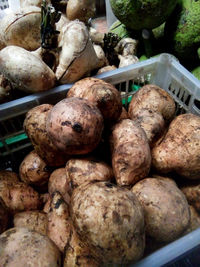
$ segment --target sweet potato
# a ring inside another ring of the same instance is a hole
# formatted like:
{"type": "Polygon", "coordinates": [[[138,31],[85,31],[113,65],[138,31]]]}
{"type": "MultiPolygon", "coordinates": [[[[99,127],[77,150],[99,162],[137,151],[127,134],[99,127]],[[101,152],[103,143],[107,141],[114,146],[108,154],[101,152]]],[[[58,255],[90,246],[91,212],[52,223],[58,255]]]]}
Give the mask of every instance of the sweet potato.
{"type": "Polygon", "coordinates": [[[47,213],[48,223],[47,230],[47,234],[51,240],[55,243],[61,252],[64,252],[65,245],[68,243],[71,233],[71,225],[69,213],[68,206],[64,201],[60,193],[56,192],[55,192],[52,197],[49,212],[47,213]]]}
{"type": "Polygon", "coordinates": [[[153,148],[152,153],[152,162],[153,166],[158,172],[163,173],[168,173],[173,171],[184,177],[188,179],[200,179],[200,159],[199,155],[200,147],[200,117],[196,115],[188,113],[177,116],[171,123],[167,132],[164,138],[153,148]]]}
{"type": "Polygon", "coordinates": [[[50,170],[46,164],[37,153],[33,150],[24,158],[20,165],[19,170],[19,174],[21,179],[24,183],[32,185],[41,186],[45,185],[47,183],[51,173],[50,170]]]}
{"type": "Polygon", "coordinates": [[[152,84],[148,84],[139,89],[137,92],[132,98],[131,103],[130,103],[128,112],[129,114],[129,118],[131,118],[132,119],[139,110],[144,109],[150,110],[157,113],[161,114],[166,122],[170,121],[174,118],[175,114],[175,103],[172,97],[163,89],[158,86],[152,84]]]}
{"type": "Polygon", "coordinates": [[[40,157],[45,161],[48,166],[60,166],[64,165],[67,161],[68,160],[68,156],[58,149],[53,143],[49,137],[46,130],[46,122],[47,116],[49,112],[52,108],[53,106],[49,104],[44,104],[37,106],[29,110],[26,115],[23,126],[25,131],[34,147],[35,150],[40,157]]]}
{"type": "Polygon", "coordinates": [[[104,261],[106,267],[109,263],[114,264],[114,263],[124,265],[130,262],[139,260],[142,257],[144,249],[145,238],[144,217],[142,208],[136,196],[129,190],[125,188],[119,187],[109,182],[96,182],[94,181],[90,183],[85,183],[73,190],[71,201],[71,215],[74,226],[82,242],[88,245],[92,254],[100,260],[104,261]]]}
{"type": "Polygon", "coordinates": [[[121,185],[132,185],[141,179],[147,176],[150,170],[151,162],[151,155],[149,146],[147,138],[145,133],[142,128],[137,125],[138,124],[128,119],[124,119],[117,123],[114,127],[110,138],[112,154],[112,164],[114,175],[118,184],[121,185]]]}
{"type": "Polygon", "coordinates": [[[103,128],[103,118],[100,112],[96,106],[87,100],[79,98],[72,97],[70,98],[64,99],[57,103],[51,110],[48,114],[46,125],[47,132],[52,141],[58,149],[59,149],[70,155],[77,154],[86,154],[90,152],[95,149],[100,141],[103,128]]]}
{"type": "Polygon", "coordinates": [[[188,204],[186,199],[184,195],[175,183],[163,178],[162,179],[158,178],[146,178],[142,180],[135,184],[132,188],[132,192],[135,193],[142,206],[143,206],[145,219],[146,229],[146,234],[151,237],[160,242],[170,242],[180,237],[184,232],[187,228],[190,222],[190,212],[188,204]]]}

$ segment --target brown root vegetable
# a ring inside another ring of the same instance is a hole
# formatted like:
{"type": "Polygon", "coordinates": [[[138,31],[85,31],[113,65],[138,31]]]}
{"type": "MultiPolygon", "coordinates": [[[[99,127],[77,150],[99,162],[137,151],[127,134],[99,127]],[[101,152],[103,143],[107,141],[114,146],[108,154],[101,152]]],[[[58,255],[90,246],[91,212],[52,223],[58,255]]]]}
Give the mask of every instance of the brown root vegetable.
{"type": "Polygon", "coordinates": [[[67,161],[69,156],[65,154],[56,147],[51,140],[48,135],[46,129],[46,121],[48,113],[52,108],[54,106],[47,104],[43,104],[38,106],[37,106],[28,111],[28,112],[24,121],[24,129],[34,147],[35,150],[40,157],[46,162],[48,166],[60,166],[64,165],[67,161]]]}
{"type": "Polygon", "coordinates": [[[173,171],[186,178],[191,179],[200,179],[200,159],[199,155],[200,147],[200,117],[196,115],[187,113],[177,116],[171,123],[167,132],[163,140],[154,147],[152,151],[152,162],[153,166],[158,172],[163,173],[167,173],[173,171]]]}
{"type": "Polygon", "coordinates": [[[105,121],[108,122],[114,121],[118,119],[120,115],[122,110],[122,106],[120,94],[118,91],[113,85],[102,80],[101,79],[89,77],[90,78],[84,78],[77,82],[72,86],[68,92],[67,97],[78,97],[83,98],[88,100],[97,106],[101,112],[103,116],[105,121]]]}
{"type": "Polygon", "coordinates": [[[87,100],[79,98],[72,97],[70,98],[64,99],[56,104],[51,110],[48,115],[46,125],[47,132],[52,141],[56,146],[59,149],[69,154],[86,154],[90,152],[96,148],[101,139],[101,135],[103,130],[103,118],[98,108],[93,104],[87,100]]]}
{"type": "Polygon", "coordinates": [[[98,70],[97,75],[101,74],[105,72],[117,69],[116,66],[112,65],[113,66],[108,65],[108,66],[103,67],[98,70]]]}
{"type": "Polygon", "coordinates": [[[19,174],[21,179],[24,183],[32,185],[41,186],[47,183],[51,173],[50,170],[46,164],[41,158],[35,151],[31,151],[24,159],[21,163],[19,169],[19,174]]]}
{"type": "Polygon", "coordinates": [[[136,194],[137,197],[144,209],[145,222],[146,226],[146,234],[151,237],[160,242],[170,242],[180,237],[187,228],[189,224],[190,220],[190,213],[188,204],[186,199],[184,195],[176,185],[176,184],[168,180],[156,178],[146,178],[136,183],[132,188],[132,192],[136,194]]]}
{"type": "Polygon", "coordinates": [[[86,23],[87,23],[90,18],[94,17],[96,11],[95,6],[95,1],[93,0],[68,0],[66,11],[67,17],[69,20],[73,20],[77,19],[86,23]]]}
{"type": "Polygon", "coordinates": [[[27,211],[23,212],[17,213],[14,215],[14,227],[20,227],[35,231],[43,235],[46,235],[47,233],[47,215],[44,213],[40,211],[27,211]]]}
{"type": "Polygon", "coordinates": [[[48,221],[47,232],[48,236],[57,246],[61,252],[64,252],[64,249],[69,240],[71,233],[71,228],[70,217],[69,213],[68,206],[63,199],[60,193],[56,192],[55,192],[52,197],[49,211],[47,214],[48,221]]]}
{"type": "Polygon", "coordinates": [[[19,180],[18,174],[12,171],[6,170],[1,170],[0,173],[0,181],[5,181],[18,182],[19,180]]]}
{"type": "Polygon", "coordinates": [[[4,232],[8,227],[9,223],[9,213],[7,208],[4,202],[0,196],[0,234],[4,232]]]}
{"type": "Polygon", "coordinates": [[[20,182],[0,181],[0,196],[3,200],[4,201],[6,206],[10,212],[14,213],[27,210],[35,210],[39,208],[41,203],[39,198],[39,194],[31,187],[27,185],[24,183],[20,182]]]}
{"type": "Polygon", "coordinates": [[[88,246],[81,241],[76,232],[73,226],[72,229],[72,233],[70,237],[70,239],[67,245],[66,246],[64,254],[64,263],[63,267],[98,267],[102,266],[99,261],[92,256],[90,250],[88,246]]]}
{"type": "Polygon", "coordinates": [[[147,176],[150,170],[151,162],[151,155],[149,146],[147,138],[145,133],[141,127],[140,127],[133,121],[128,119],[124,119],[117,123],[113,128],[110,140],[112,153],[112,165],[115,178],[116,178],[117,184],[122,185],[132,185],[147,176]]]}
{"type": "Polygon", "coordinates": [[[46,236],[40,234],[36,232],[30,230],[26,228],[12,228],[0,235],[0,266],[9,267],[20,267],[25,266],[34,267],[36,266],[41,267],[61,267],[61,257],[60,253],[58,249],[52,241],[46,236]]]}
{"type": "MultiPolygon", "coordinates": [[[[32,51],[40,47],[40,31],[41,15],[40,8],[34,6],[30,6],[27,8],[23,8],[19,11],[15,13],[10,13],[5,16],[1,21],[0,28],[0,30],[2,37],[5,46],[9,46],[12,45],[22,47],[27,50],[32,51]]],[[[15,60],[17,59],[14,56],[15,60]]]]}
{"type": "Polygon", "coordinates": [[[154,112],[158,113],[162,115],[165,121],[170,121],[174,118],[175,114],[175,103],[172,97],[163,89],[157,86],[152,84],[148,84],[139,89],[132,98],[131,102],[130,103],[128,112],[131,119],[137,114],[139,110],[144,109],[150,110],[154,112]]]}
{"type": "Polygon", "coordinates": [[[139,124],[140,126],[145,132],[147,136],[147,138],[149,142],[150,147],[154,146],[156,141],[160,138],[163,133],[165,129],[165,122],[162,115],[156,112],[152,112],[151,110],[147,109],[142,109],[138,111],[131,119],[139,124]]]}
{"type": "Polygon", "coordinates": [[[67,176],[65,168],[59,168],[52,172],[52,173],[49,179],[48,186],[48,191],[50,195],[57,191],[61,194],[65,202],[69,204],[70,203],[71,187],[70,181],[67,176]]]}
{"type": "Polygon", "coordinates": [[[196,182],[189,183],[180,187],[182,192],[183,192],[186,197],[189,204],[193,206],[196,210],[196,211],[200,213],[200,182],[198,181],[194,181],[196,182]]]}
{"type": "Polygon", "coordinates": [[[51,88],[55,85],[55,79],[56,81],[55,75],[51,69],[37,56],[21,47],[15,46],[8,46],[0,50],[0,71],[5,77],[5,78],[9,80],[12,86],[22,91],[29,93],[34,93],[47,90],[51,88]],[[20,70],[19,68],[20,65],[20,70]]]}
{"type": "Polygon", "coordinates": [[[99,60],[96,54],[92,43],[89,37],[89,33],[84,23],[77,20],[68,23],[63,26],[59,36],[59,41],[58,45],[61,51],[59,55],[59,63],[56,70],[56,76],[60,84],[72,83],[78,80],[84,76],[89,75],[91,71],[97,68],[99,63],[99,60]]]}
{"type": "Polygon", "coordinates": [[[65,168],[67,177],[70,182],[73,189],[79,186],[84,183],[88,183],[92,181],[109,181],[114,177],[112,169],[109,165],[102,161],[98,161],[93,158],[84,158],[80,159],[70,159],[67,163],[65,168]]]}
{"type": "Polygon", "coordinates": [[[105,264],[113,263],[125,265],[129,262],[133,262],[139,260],[143,255],[145,239],[144,217],[142,207],[134,194],[128,189],[119,187],[109,182],[94,182],[81,185],[74,190],[71,199],[71,213],[73,224],[82,242],[88,245],[91,250],[92,255],[104,261],[105,264]]]}

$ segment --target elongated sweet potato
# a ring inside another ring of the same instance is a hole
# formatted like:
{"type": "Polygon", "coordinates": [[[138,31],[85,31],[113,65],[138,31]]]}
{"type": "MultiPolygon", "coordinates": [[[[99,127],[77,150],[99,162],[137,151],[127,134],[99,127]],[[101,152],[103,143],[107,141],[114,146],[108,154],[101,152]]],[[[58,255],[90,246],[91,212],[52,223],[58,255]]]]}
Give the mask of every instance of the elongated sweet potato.
{"type": "Polygon", "coordinates": [[[111,144],[112,156],[112,165],[114,173],[116,180],[119,185],[132,185],[141,179],[147,176],[150,170],[151,162],[151,155],[149,146],[147,138],[145,133],[142,128],[138,126],[138,124],[133,121],[129,119],[124,119],[115,125],[112,132],[110,140],[111,144]]]}
{"type": "Polygon", "coordinates": [[[56,192],[55,192],[52,197],[50,207],[50,209],[47,215],[48,220],[47,233],[47,234],[51,240],[55,243],[62,253],[63,251],[64,253],[64,249],[69,240],[71,233],[71,225],[69,213],[68,206],[63,199],[60,193],[56,192]]]}

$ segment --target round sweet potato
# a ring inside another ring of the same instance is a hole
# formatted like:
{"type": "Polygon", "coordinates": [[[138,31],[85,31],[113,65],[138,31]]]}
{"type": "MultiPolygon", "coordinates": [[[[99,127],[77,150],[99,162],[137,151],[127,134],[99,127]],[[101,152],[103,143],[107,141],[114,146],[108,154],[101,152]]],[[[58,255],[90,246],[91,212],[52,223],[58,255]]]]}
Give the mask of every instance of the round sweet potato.
{"type": "Polygon", "coordinates": [[[40,33],[41,13],[40,8],[34,6],[30,6],[27,8],[21,8],[19,12],[13,13],[12,12],[8,14],[1,20],[0,29],[0,30],[5,46],[13,45],[18,46],[30,51],[35,50],[40,47],[40,33]]]}
{"type": "Polygon", "coordinates": [[[179,175],[189,179],[200,179],[200,158],[199,154],[200,148],[200,117],[196,115],[188,113],[177,116],[171,123],[167,132],[164,138],[153,148],[152,153],[152,163],[154,168],[160,173],[167,173],[173,171],[177,172],[179,175]]]}
{"type": "Polygon", "coordinates": [[[47,232],[48,237],[55,243],[61,252],[64,252],[65,245],[68,243],[71,233],[71,225],[69,213],[68,206],[63,199],[60,193],[59,192],[55,192],[52,196],[52,197],[50,205],[50,209],[48,213],[47,214],[48,221],[47,232]]]}
{"type": "Polygon", "coordinates": [[[175,103],[172,97],[163,89],[157,86],[152,84],[148,84],[139,89],[132,98],[131,102],[129,106],[128,114],[131,119],[137,114],[139,110],[143,109],[147,109],[160,114],[161,114],[166,122],[170,121],[174,118],[175,114],[175,103]]]}
{"type": "Polygon", "coordinates": [[[94,158],[84,158],[80,159],[70,159],[67,163],[65,168],[68,179],[73,189],[79,186],[84,183],[94,181],[109,181],[114,177],[112,169],[109,165],[102,161],[95,160],[94,158]]]}
{"type": "Polygon", "coordinates": [[[22,182],[16,182],[4,181],[0,181],[0,195],[9,211],[14,213],[26,210],[35,210],[39,208],[41,203],[39,197],[39,195],[33,188],[26,184],[22,182]]]}
{"type": "Polygon", "coordinates": [[[160,242],[169,242],[174,240],[181,236],[188,226],[190,222],[190,213],[188,204],[186,199],[184,195],[176,185],[176,184],[172,182],[167,179],[153,178],[146,178],[136,183],[132,188],[132,192],[136,194],[137,197],[144,209],[145,222],[146,226],[146,234],[151,237],[160,242]]]}
{"type": "Polygon", "coordinates": [[[72,231],[69,242],[68,243],[66,246],[64,254],[64,263],[63,267],[98,267],[102,266],[99,261],[92,256],[90,250],[88,246],[82,242],[81,241],[76,232],[74,228],[75,227],[72,227],[72,231]]]}
{"type": "Polygon", "coordinates": [[[38,267],[61,267],[61,257],[60,253],[58,249],[52,241],[46,236],[40,234],[36,232],[30,230],[26,228],[12,228],[0,235],[0,266],[9,267],[19,267],[26,266],[33,267],[37,266],[38,267]]]}
{"type": "Polygon", "coordinates": [[[138,126],[138,124],[133,121],[128,119],[124,119],[115,125],[112,132],[110,140],[112,153],[112,164],[114,175],[118,184],[121,185],[132,185],[141,179],[147,176],[150,170],[151,162],[151,155],[149,146],[147,138],[145,133],[142,128],[138,126]]]}
{"type": "Polygon", "coordinates": [[[144,225],[144,217],[142,207],[134,194],[128,189],[119,187],[109,182],[96,182],[92,182],[83,184],[75,189],[72,194],[71,203],[71,213],[73,224],[82,242],[86,243],[91,250],[92,255],[103,260],[105,264],[114,263],[125,265],[127,262],[136,261],[142,257],[144,249],[144,234],[145,230],[144,225]]]}
{"type": "Polygon", "coordinates": [[[30,230],[32,230],[44,235],[48,234],[47,233],[47,215],[44,213],[40,211],[27,211],[23,212],[17,213],[14,215],[14,227],[18,227],[27,228],[30,230]]]}
{"type": "Polygon", "coordinates": [[[64,165],[67,161],[68,160],[68,156],[58,149],[52,142],[47,133],[46,128],[46,122],[47,116],[49,112],[52,108],[54,106],[47,104],[44,104],[37,106],[28,111],[25,118],[23,126],[25,131],[34,147],[35,150],[40,157],[45,161],[48,166],[60,166],[64,165]]]}
{"type": "Polygon", "coordinates": [[[19,46],[8,46],[0,50],[0,72],[4,75],[7,80],[9,80],[12,86],[27,93],[34,93],[47,90],[51,88],[55,85],[56,78],[54,72],[43,62],[41,58],[19,46]]]}
{"type": "Polygon", "coordinates": [[[21,163],[19,169],[19,174],[21,179],[24,183],[32,185],[41,186],[47,183],[50,176],[50,170],[46,164],[38,154],[33,150],[27,155],[21,163]]]}
{"type": "Polygon", "coordinates": [[[65,168],[59,168],[52,172],[52,173],[49,179],[48,186],[48,191],[51,196],[55,191],[59,192],[61,194],[65,202],[68,203],[70,202],[71,188],[72,190],[69,178],[67,177],[65,168]]]}
{"type": "Polygon", "coordinates": [[[98,107],[102,114],[105,121],[108,122],[114,121],[118,119],[120,115],[122,110],[122,106],[120,94],[116,88],[111,84],[104,81],[100,79],[89,77],[90,78],[85,78],[80,80],[73,85],[70,89],[67,94],[67,97],[78,97],[86,99],[90,101],[96,105],[98,107]]]}
{"type": "Polygon", "coordinates": [[[65,152],[70,155],[77,154],[86,154],[90,152],[96,148],[100,141],[103,128],[103,118],[100,112],[97,107],[87,100],[73,97],[71,98],[64,99],[56,104],[51,110],[48,114],[46,125],[47,132],[53,143],[61,150],[65,152]]]}
{"type": "Polygon", "coordinates": [[[17,173],[7,170],[1,170],[0,173],[0,181],[6,181],[17,182],[19,181],[19,177],[18,177],[17,173]]]}

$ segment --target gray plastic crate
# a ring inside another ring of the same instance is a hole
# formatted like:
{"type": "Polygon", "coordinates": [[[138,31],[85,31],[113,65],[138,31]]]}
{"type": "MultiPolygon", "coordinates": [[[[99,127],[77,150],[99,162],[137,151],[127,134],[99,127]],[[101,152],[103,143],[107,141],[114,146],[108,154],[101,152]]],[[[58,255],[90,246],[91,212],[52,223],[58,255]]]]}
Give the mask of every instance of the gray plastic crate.
{"type": "MultiPolygon", "coordinates": [[[[191,112],[200,115],[200,82],[175,59],[172,55],[166,54],[161,54],[160,56],[122,68],[98,75],[97,77],[102,79],[115,85],[118,90],[122,92],[122,100],[125,105],[127,105],[135,91],[133,91],[134,85],[142,85],[145,83],[153,83],[165,89],[173,98],[177,104],[177,113],[191,112]]],[[[48,91],[31,95],[0,105],[0,156],[8,156],[18,151],[21,151],[25,148],[30,146],[30,142],[25,135],[23,129],[23,122],[26,112],[30,109],[38,105],[45,103],[55,104],[66,96],[68,90],[71,86],[71,84],[59,86],[48,91]]]]}
{"type": "MultiPolygon", "coordinates": [[[[98,75],[97,77],[113,84],[122,92],[122,102],[127,106],[130,99],[135,92],[134,90],[146,83],[153,83],[165,89],[173,98],[177,105],[177,114],[189,112],[200,115],[200,82],[175,59],[172,55],[166,54],[161,54],[160,56],[122,68],[98,75]]],[[[55,104],[66,96],[68,89],[73,85],[70,84],[57,87],[46,92],[31,95],[0,105],[0,151],[1,155],[0,160],[0,164],[8,167],[10,161],[16,162],[16,168],[30,148],[31,150],[31,145],[23,130],[23,122],[27,111],[36,106],[45,103],[55,104]]],[[[200,245],[200,228],[155,252],[134,265],[128,267],[155,267],[166,266],[167,263],[184,254],[188,251],[200,245]]]]}

